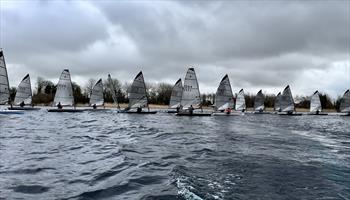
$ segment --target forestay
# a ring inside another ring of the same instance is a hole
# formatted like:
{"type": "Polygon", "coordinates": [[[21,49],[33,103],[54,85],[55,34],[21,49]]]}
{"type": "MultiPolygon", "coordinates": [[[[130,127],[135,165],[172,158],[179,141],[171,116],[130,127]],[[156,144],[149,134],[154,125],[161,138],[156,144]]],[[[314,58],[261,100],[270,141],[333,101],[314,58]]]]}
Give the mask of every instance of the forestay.
{"type": "Polygon", "coordinates": [[[131,86],[130,90],[128,94],[129,99],[129,103],[128,108],[140,108],[148,106],[147,94],[146,93],[146,88],[142,71],[140,71],[138,75],[135,78],[131,86]]]}
{"type": "Polygon", "coordinates": [[[32,96],[31,83],[29,74],[27,74],[22,80],[19,85],[18,85],[14,102],[15,105],[20,105],[23,101],[25,105],[31,105],[32,103],[32,96]]]}
{"type": "Polygon", "coordinates": [[[350,112],[350,90],[347,90],[344,94],[341,100],[340,105],[340,111],[343,112],[350,112]]]}
{"type": "Polygon", "coordinates": [[[182,82],[181,77],[175,84],[172,90],[171,96],[170,99],[169,108],[178,108],[180,105],[182,94],[183,87],[182,86],[182,82]]]}
{"type": "Polygon", "coordinates": [[[221,81],[217,90],[215,98],[215,105],[214,109],[220,111],[224,110],[228,108],[232,108],[233,106],[233,95],[231,85],[227,74],[226,74],[221,81]]]}
{"type": "Polygon", "coordinates": [[[9,100],[10,96],[9,89],[9,84],[7,71],[5,61],[4,55],[2,50],[0,50],[0,105],[7,104],[9,100]]]}
{"type": "Polygon", "coordinates": [[[322,111],[321,100],[320,102],[319,92],[317,91],[315,91],[311,98],[310,103],[310,112],[320,112],[322,111]]]}
{"type": "Polygon", "coordinates": [[[276,97],[275,100],[274,105],[274,109],[275,111],[279,111],[281,107],[280,106],[281,92],[279,92],[276,97]]]}
{"type": "Polygon", "coordinates": [[[199,89],[197,78],[195,73],[194,68],[189,68],[186,74],[185,78],[184,85],[182,93],[181,103],[180,103],[183,108],[183,109],[187,109],[192,105],[193,108],[200,108],[201,104],[201,101],[199,89]]]}
{"type": "Polygon", "coordinates": [[[59,103],[63,106],[72,106],[74,105],[74,101],[72,85],[70,74],[68,69],[64,69],[62,73],[58,82],[57,87],[57,88],[54,100],[54,104],[56,107],[59,103]]]}
{"type": "Polygon", "coordinates": [[[235,107],[237,111],[242,111],[246,110],[246,104],[244,95],[244,91],[245,90],[241,89],[238,94],[236,98],[236,105],[235,107]]]}
{"type": "Polygon", "coordinates": [[[103,90],[103,86],[102,79],[99,79],[94,86],[91,92],[90,101],[89,103],[91,107],[93,105],[99,106],[103,106],[104,104],[103,90]]]}
{"type": "Polygon", "coordinates": [[[118,103],[117,96],[117,91],[112,79],[110,74],[108,74],[107,84],[107,88],[111,93],[114,103],[119,105],[118,103]]]}
{"type": "Polygon", "coordinates": [[[254,104],[254,110],[257,111],[263,111],[265,108],[264,104],[265,100],[265,97],[263,93],[262,94],[262,90],[260,90],[255,97],[254,104]]]}
{"type": "Polygon", "coordinates": [[[294,106],[294,102],[293,98],[289,85],[284,89],[284,90],[280,98],[280,108],[282,112],[287,112],[294,111],[295,107],[294,106]]]}

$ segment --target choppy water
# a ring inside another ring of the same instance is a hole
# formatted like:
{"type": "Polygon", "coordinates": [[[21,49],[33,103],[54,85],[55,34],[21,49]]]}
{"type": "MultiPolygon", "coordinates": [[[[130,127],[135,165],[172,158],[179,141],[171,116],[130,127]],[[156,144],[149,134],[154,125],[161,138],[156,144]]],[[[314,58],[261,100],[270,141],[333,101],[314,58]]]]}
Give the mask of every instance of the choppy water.
{"type": "Polygon", "coordinates": [[[118,114],[113,112],[51,113],[42,110],[21,115],[0,115],[0,199],[162,199],[350,199],[350,117],[328,116],[296,116],[252,115],[229,117],[177,117],[171,114],[161,113],[154,115],[138,115],[118,114]]]}

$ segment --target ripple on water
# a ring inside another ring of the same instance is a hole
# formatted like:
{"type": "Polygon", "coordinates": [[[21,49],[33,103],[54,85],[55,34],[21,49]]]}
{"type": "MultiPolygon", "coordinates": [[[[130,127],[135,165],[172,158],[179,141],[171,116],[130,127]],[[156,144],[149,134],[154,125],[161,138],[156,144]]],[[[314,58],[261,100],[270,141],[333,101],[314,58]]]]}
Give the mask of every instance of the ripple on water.
{"type": "Polygon", "coordinates": [[[40,185],[17,185],[19,186],[12,187],[12,188],[14,192],[30,194],[35,194],[44,193],[48,191],[49,191],[50,187],[48,187],[40,185]]]}

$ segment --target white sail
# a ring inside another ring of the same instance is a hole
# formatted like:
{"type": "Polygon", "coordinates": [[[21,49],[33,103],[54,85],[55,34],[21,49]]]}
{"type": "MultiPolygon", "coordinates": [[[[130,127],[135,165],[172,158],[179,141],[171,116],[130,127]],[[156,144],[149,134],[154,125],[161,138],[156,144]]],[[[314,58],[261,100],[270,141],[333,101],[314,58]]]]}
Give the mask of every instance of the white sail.
{"type": "Polygon", "coordinates": [[[56,106],[60,103],[63,106],[72,106],[74,105],[74,101],[72,84],[70,74],[68,69],[64,69],[62,73],[58,82],[57,87],[56,93],[55,95],[53,104],[56,106]]]}
{"type": "Polygon", "coordinates": [[[93,105],[99,106],[103,106],[104,105],[103,88],[102,79],[99,79],[94,86],[91,92],[90,101],[89,103],[91,107],[93,105]]]}
{"type": "Polygon", "coordinates": [[[317,90],[312,96],[310,102],[310,112],[321,112],[322,110],[321,102],[320,100],[319,93],[317,90]]]}
{"type": "Polygon", "coordinates": [[[263,111],[265,108],[264,104],[265,100],[265,97],[263,93],[262,94],[262,90],[260,90],[255,97],[254,104],[254,110],[257,111],[263,111]]]}
{"type": "Polygon", "coordinates": [[[22,102],[26,105],[31,105],[32,101],[32,96],[31,83],[29,74],[27,74],[22,80],[19,85],[18,85],[16,94],[14,102],[15,105],[18,105],[22,103],[22,102]]]}
{"type": "Polygon", "coordinates": [[[284,90],[280,98],[280,110],[283,112],[291,112],[295,110],[294,102],[293,98],[289,85],[284,89],[284,90]]]}
{"type": "Polygon", "coordinates": [[[279,111],[281,107],[280,106],[281,92],[279,92],[276,97],[275,100],[274,105],[274,109],[275,111],[279,111]]]}
{"type": "Polygon", "coordinates": [[[120,105],[118,104],[117,95],[117,91],[112,79],[110,74],[108,74],[108,78],[107,80],[108,82],[107,89],[111,92],[114,103],[120,105]]]}
{"type": "Polygon", "coordinates": [[[2,50],[0,48],[0,105],[3,105],[8,103],[10,97],[8,76],[6,67],[4,55],[2,50]]]}
{"type": "Polygon", "coordinates": [[[233,106],[233,95],[231,85],[227,74],[226,74],[221,81],[217,90],[215,98],[215,110],[221,111],[226,109],[228,108],[232,108],[233,106]]]}
{"type": "Polygon", "coordinates": [[[241,89],[238,94],[236,98],[236,104],[235,109],[238,111],[242,111],[246,110],[246,104],[244,95],[244,91],[245,90],[241,89]]]}
{"type": "Polygon", "coordinates": [[[340,105],[340,112],[350,112],[350,90],[347,90],[344,94],[341,100],[340,105]]]}
{"type": "Polygon", "coordinates": [[[146,88],[142,71],[140,71],[138,75],[135,78],[131,86],[130,90],[128,94],[129,99],[129,103],[128,108],[132,108],[147,107],[148,105],[148,101],[146,92],[146,88]]]}
{"type": "Polygon", "coordinates": [[[175,84],[172,90],[171,96],[170,99],[169,108],[178,108],[180,105],[182,94],[182,90],[183,90],[181,78],[180,78],[175,84]]]}
{"type": "Polygon", "coordinates": [[[195,68],[189,68],[186,74],[183,88],[181,101],[180,103],[183,108],[183,109],[187,109],[192,105],[193,108],[200,108],[201,104],[201,100],[198,83],[194,69],[195,68]]]}

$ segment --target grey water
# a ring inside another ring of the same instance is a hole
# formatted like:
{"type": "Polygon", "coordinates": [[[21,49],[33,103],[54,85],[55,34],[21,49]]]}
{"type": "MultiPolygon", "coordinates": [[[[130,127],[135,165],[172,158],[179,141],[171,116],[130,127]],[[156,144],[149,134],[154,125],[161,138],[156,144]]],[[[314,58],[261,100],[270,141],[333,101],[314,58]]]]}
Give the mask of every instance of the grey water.
{"type": "Polygon", "coordinates": [[[22,115],[0,115],[0,199],[148,199],[319,199],[350,199],[350,117],[332,116],[292,116],[262,115],[195,117],[179,117],[162,112],[152,115],[131,115],[112,111],[73,113],[49,113],[44,108],[40,111],[28,112],[22,115]]]}

